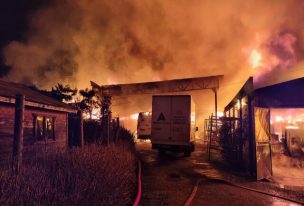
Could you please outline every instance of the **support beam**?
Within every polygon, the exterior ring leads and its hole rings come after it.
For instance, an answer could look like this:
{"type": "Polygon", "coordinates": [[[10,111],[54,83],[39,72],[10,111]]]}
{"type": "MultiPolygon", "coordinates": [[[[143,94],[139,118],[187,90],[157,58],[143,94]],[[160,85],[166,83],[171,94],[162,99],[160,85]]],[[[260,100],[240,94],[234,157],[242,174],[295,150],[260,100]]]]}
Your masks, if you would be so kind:
{"type": "Polygon", "coordinates": [[[243,158],[243,147],[242,143],[243,139],[243,124],[242,120],[243,114],[243,109],[242,98],[239,98],[239,108],[240,106],[239,115],[239,125],[240,131],[239,129],[240,134],[239,143],[239,155],[238,153],[239,158],[239,162],[242,162],[243,158]]]}
{"type": "Polygon", "coordinates": [[[217,92],[217,88],[213,88],[212,91],[213,89],[215,100],[215,116],[217,119],[218,113],[218,101],[217,92]]]}
{"type": "Polygon", "coordinates": [[[22,164],[23,143],[23,139],[24,119],[25,101],[25,97],[22,95],[18,95],[16,96],[15,109],[15,113],[14,128],[14,132],[13,151],[13,161],[15,172],[18,174],[20,171],[22,164]]]}
{"type": "Polygon", "coordinates": [[[126,84],[106,85],[99,85],[91,81],[92,89],[100,96],[106,95],[117,96],[127,95],[150,94],[168,93],[181,92],[208,89],[219,88],[219,80],[224,76],[219,75],[217,76],[202,77],[194,78],[179,79],[160,81],[151,82],[135,83],[126,84]]]}

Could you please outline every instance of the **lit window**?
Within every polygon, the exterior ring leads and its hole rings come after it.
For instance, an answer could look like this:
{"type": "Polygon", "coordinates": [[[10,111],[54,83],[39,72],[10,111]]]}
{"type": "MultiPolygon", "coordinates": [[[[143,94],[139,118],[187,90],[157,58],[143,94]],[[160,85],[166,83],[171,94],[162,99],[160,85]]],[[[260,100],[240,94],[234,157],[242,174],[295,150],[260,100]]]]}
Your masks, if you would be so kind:
{"type": "Polygon", "coordinates": [[[40,116],[36,117],[36,135],[35,133],[36,139],[37,141],[41,141],[44,140],[43,123],[43,117],[38,117],[40,116]]]}
{"type": "Polygon", "coordinates": [[[54,123],[53,118],[45,118],[45,127],[46,125],[45,131],[45,135],[47,139],[54,139],[52,140],[56,139],[54,137],[54,123]]]}
{"type": "Polygon", "coordinates": [[[36,141],[42,141],[51,140],[55,140],[54,123],[55,118],[46,117],[38,116],[34,116],[34,134],[36,141]]]}

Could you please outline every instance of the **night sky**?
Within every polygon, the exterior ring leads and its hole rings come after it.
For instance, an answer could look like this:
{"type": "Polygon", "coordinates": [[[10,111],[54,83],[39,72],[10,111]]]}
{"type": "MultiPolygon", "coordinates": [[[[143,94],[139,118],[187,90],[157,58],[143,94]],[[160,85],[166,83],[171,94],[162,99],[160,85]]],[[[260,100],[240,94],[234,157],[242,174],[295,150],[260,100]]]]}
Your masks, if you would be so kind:
{"type": "Polygon", "coordinates": [[[27,31],[28,27],[27,21],[31,14],[33,13],[39,8],[46,5],[48,1],[46,0],[1,0],[0,13],[0,47],[1,51],[0,62],[0,76],[4,76],[9,71],[9,67],[5,66],[3,57],[2,50],[8,43],[15,40],[22,41],[24,36],[25,36],[27,31]]]}

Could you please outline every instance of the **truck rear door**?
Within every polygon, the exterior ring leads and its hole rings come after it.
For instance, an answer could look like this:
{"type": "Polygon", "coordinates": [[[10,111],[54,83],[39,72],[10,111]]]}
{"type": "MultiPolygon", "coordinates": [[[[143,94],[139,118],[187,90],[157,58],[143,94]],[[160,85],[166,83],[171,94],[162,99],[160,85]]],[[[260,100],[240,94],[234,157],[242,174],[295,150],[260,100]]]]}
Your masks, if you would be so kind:
{"type": "Polygon", "coordinates": [[[171,97],[169,96],[155,96],[157,97],[153,97],[152,107],[152,134],[151,139],[154,141],[165,141],[170,140],[171,136],[170,124],[171,110],[171,97]]]}
{"type": "Polygon", "coordinates": [[[190,96],[172,96],[172,100],[171,125],[171,136],[173,141],[176,142],[189,143],[190,139],[190,124],[191,104],[191,100],[190,96]]]}

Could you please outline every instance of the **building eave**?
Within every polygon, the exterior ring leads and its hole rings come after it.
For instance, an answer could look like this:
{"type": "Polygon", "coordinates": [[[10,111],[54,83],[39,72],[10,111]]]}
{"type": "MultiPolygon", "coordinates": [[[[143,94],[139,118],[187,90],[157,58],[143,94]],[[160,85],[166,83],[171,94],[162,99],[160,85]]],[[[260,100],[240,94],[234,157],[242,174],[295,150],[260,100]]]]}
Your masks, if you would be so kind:
{"type": "MultiPolygon", "coordinates": [[[[33,107],[41,109],[44,109],[56,111],[70,113],[77,113],[77,111],[76,109],[72,109],[55,106],[41,103],[36,102],[27,100],[25,102],[25,106],[33,107]]],[[[0,102],[11,104],[15,104],[15,98],[9,97],[0,96],[0,102]]]]}

